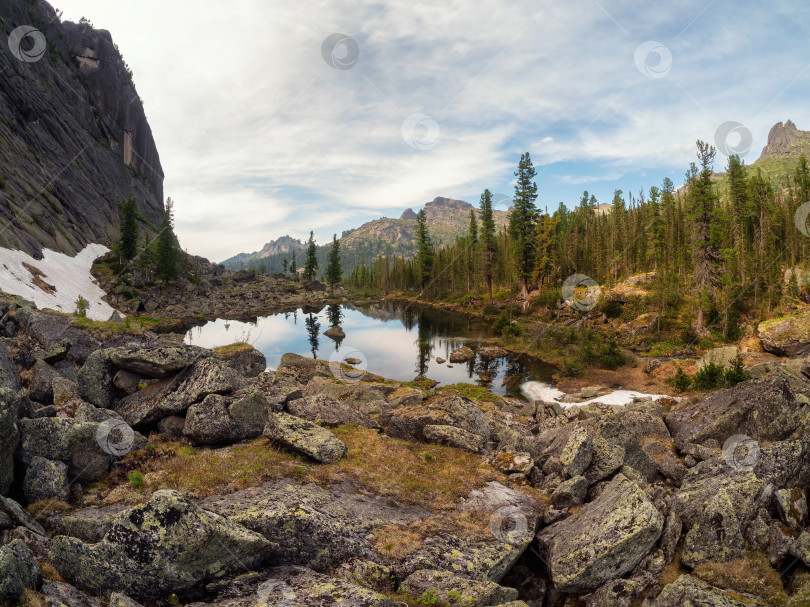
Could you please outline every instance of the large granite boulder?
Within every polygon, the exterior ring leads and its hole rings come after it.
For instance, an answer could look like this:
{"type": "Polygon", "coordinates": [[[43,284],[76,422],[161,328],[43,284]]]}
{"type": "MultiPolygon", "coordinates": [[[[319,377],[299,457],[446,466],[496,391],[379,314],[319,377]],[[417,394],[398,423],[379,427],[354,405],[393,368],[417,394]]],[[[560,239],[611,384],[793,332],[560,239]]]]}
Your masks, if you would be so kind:
{"type": "Polygon", "coordinates": [[[210,394],[228,394],[247,387],[246,380],[220,360],[213,357],[205,357],[192,364],[174,377],[156,382],[121,400],[112,407],[133,427],[141,427],[153,424],[168,416],[182,414],[193,404],[200,402],[210,394]]]}
{"type": "Polygon", "coordinates": [[[10,350],[3,339],[0,339],[0,388],[5,387],[16,392],[21,388],[20,376],[10,350]]]}
{"type": "Polygon", "coordinates": [[[271,406],[261,391],[254,391],[239,397],[226,397],[216,394],[209,395],[200,403],[192,405],[187,412],[182,434],[194,445],[209,445],[231,443],[260,436],[266,425],[271,406]]]}
{"type": "Polygon", "coordinates": [[[282,446],[307,456],[321,463],[334,463],[343,457],[349,448],[327,429],[307,420],[284,413],[271,411],[268,415],[268,420],[263,435],[282,446]]]}
{"type": "Polygon", "coordinates": [[[762,604],[754,601],[748,602],[740,601],[732,595],[710,585],[690,575],[685,574],[678,577],[676,581],[667,585],[653,603],[653,607],[684,607],[688,606],[725,607],[752,607],[762,604]]]}
{"type": "Polygon", "coordinates": [[[757,329],[762,347],[765,351],[780,356],[792,357],[807,356],[810,352],[810,316],[806,314],[781,317],[760,322],[757,329]]]}
{"type": "Polygon", "coordinates": [[[60,376],[56,369],[42,359],[37,360],[33,368],[33,375],[29,394],[32,399],[43,404],[53,404],[54,396],[52,385],[53,381],[60,376]]]}
{"type": "Polygon", "coordinates": [[[288,403],[287,409],[290,414],[307,419],[316,423],[331,426],[337,426],[347,423],[351,423],[363,426],[379,428],[378,424],[365,416],[347,403],[325,394],[318,394],[293,400],[288,403]]]}
{"type": "Polygon", "coordinates": [[[16,539],[0,548],[0,601],[16,603],[27,589],[37,589],[41,583],[41,569],[33,554],[26,544],[16,539]]]}
{"type": "Polygon", "coordinates": [[[266,371],[267,367],[266,357],[263,353],[246,343],[238,343],[214,349],[214,353],[230,367],[243,376],[249,378],[254,378],[266,371]]]}
{"type": "Polygon", "coordinates": [[[781,440],[787,438],[801,423],[799,412],[802,406],[784,378],[745,381],[732,388],[710,393],[697,402],[688,403],[666,414],[666,423],[671,432],[677,447],[681,448],[688,443],[702,443],[708,439],[716,439],[721,445],[731,436],[741,434],[757,440],[781,440]]]}
{"type": "Polygon", "coordinates": [[[456,575],[450,572],[424,569],[415,572],[402,582],[401,589],[415,598],[453,605],[462,605],[466,607],[487,607],[502,604],[519,599],[517,589],[500,586],[494,582],[473,580],[469,578],[456,575]]]}
{"type": "Polygon", "coordinates": [[[104,350],[97,350],[88,356],[79,373],[79,386],[82,398],[88,402],[100,408],[110,408],[114,397],[114,378],[116,371],[104,350]]]}
{"type": "Polygon", "coordinates": [[[485,442],[491,437],[492,429],[486,414],[471,400],[461,396],[445,396],[431,399],[422,403],[393,410],[384,415],[382,419],[383,423],[388,426],[388,434],[394,437],[412,441],[426,442],[424,431],[426,426],[452,426],[482,438],[485,442]]]}
{"type": "Polygon", "coordinates": [[[200,359],[214,356],[212,351],[202,347],[178,344],[170,346],[159,346],[148,348],[141,348],[121,347],[107,350],[107,357],[115,367],[149,378],[164,378],[186,369],[200,359]]]}
{"type": "Polygon", "coordinates": [[[41,457],[35,456],[28,465],[23,483],[23,492],[29,504],[40,500],[53,499],[66,502],[70,492],[70,484],[67,465],[62,462],[48,460],[41,457]]]}
{"type": "Polygon", "coordinates": [[[608,581],[624,575],[632,570],[654,547],[663,530],[664,518],[637,485],[619,473],[604,489],[594,501],[586,505],[580,512],[546,528],[537,536],[555,588],[563,593],[582,594],[593,591],[608,581]]]}
{"type": "Polygon", "coordinates": [[[326,362],[290,353],[287,353],[282,356],[277,372],[279,375],[287,375],[305,384],[315,377],[332,377],[328,362],[326,362]]]}
{"type": "Polygon", "coordinates": [[[173,491],[157,491],[147,503],[121,513],[100,543],[88,545],[75,538],[60,536],[54,538],[49,557],[62,577],[81,589],[96,594],[123,592],[137,600],[163,598],[174,593],[183,594],[226,575],[242,572],[264,561],[270,554],[272,546],[268,540],[217,514],[201,509],[173,491]]]}
{"type": "Polygon", "coordinates": [[[394,392],[397,387],[377,382],[340,382],[331,377],[313,377],[302,392],[305,397],[321,395],[332,397],[364,416],[381,413],[395,407],[386,400],[388,395],[394,392]]]}

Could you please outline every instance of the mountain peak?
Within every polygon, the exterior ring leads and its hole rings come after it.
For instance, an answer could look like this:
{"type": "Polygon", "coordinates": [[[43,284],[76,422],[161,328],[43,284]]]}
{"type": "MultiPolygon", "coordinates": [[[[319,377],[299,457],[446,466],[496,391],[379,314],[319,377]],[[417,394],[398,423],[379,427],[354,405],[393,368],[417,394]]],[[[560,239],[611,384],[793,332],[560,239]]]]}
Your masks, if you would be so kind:
{"type": "Polygon", "coordinates": [[[409,208],[404,211],[400,217],[401,220],[415,220],[417,219],[417,215],[413,210],[412,208],[409,208]]]}
{"type": "Polygon", "coordinates": [[[796,156],[806,153],[805,147],[810,143],[810,132],[804,131],[800,131],[792,120],[789,119],[784,123],[780,121],[771,128],[769,132],[767,145],[763,149],[761,158],[772,158],[792,156],[796,156]]]}

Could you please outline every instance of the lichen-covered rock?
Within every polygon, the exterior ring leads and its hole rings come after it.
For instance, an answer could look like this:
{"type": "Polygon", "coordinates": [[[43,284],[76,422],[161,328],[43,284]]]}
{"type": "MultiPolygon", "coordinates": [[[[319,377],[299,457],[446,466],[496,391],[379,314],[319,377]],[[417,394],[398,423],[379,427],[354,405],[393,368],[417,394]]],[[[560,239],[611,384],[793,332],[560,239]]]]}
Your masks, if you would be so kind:
{"type": "Polygon", "coordinates": [[[37,360],[33,368],[33,375],[30,393],[31,398],[36,401],[45,404],[52,404],[54,399],[52,384],[53,380],[59,376],[58,372],[49,364],[43,360],[37,360]]]}
{"type": "Polygon", "coordinates": [[[619,579],[607,583],[591,594],[585,597],[585,607],[631,607],[638,593],[643,589],[643,585],[637,581],[632,579],[619,579]]]}
{"type": "Polygon", "coordinates": [[[459,396],[448,396],[429,400],[417,405],[396,409],[385,414],[382,421],[388,426],[388,434],[394,437],[414,441],[425,441],[424,432],[425,427],[434,425],[453,426],[488,440],[492,432],[491,427],[486,415],[469,399],[459,396]]]}
{"type": "Polygon", "coordinates": [[[51,561],[62,576],[80,589],[94,593],[125,592],[138,600],[185,593],[204,583],[258,564],[270,554],[271,544],[263,537],[217,514],[201,509],[173,491],[159,491],[146,503],[121,513],[100,543],[88,545],[75,538],[60,536],[54,538],[50,554],[51,561]]]}
{"type": "Polygon", "coordinates": [[[297,380],[292,377],[284,375],[278,375],[271,372],[266,372],[259,375],[257,379],[252,383],[252,387],[261,391],[272,407],[273,411],[282,411],[286,408],[287,402],[303,397],[302,386],[297,380]]]}
{"type": "Polygon", "coordinates": [[[273,441],[285,447],[305,455],[321,463],[334,463],[343,457],[348,450],[347,446],[330,431],[307,420],[284,413],[270,412],[263,434],[273,441]]]}
{"type": "Polygon", "coordinates": [[[131,426],[136,427],[146,426],[156,422],[165,417],[182,414],[193,404],[200,402],[207,396],[213,394],[226,395],[246,387],[246,380],[221,361],[212,357],[206,357],[196,362],[174,377],[156,382],[118,402],[114,407],[131,426]]]}
{"type": "Polygon", "coordinates": [[[34,502],[46,499],[53,499],[66,502],[70,493],[70,485],[68,477],[68,468],[66,464],[34,456],[27,467],[23,483],[23,492],[28,503],[34,502]]]}
{"type": "Polygon", "coordinates": [[[333,377],[329,366],[326,362],[305,357],[296,354],[288,353],[282,356],[277,373],[290,376],[305,384],[315,377],[333,377]]]}
{"type": "Polygon", "coordinates": [[[584,476],[575,476],[563,482],[555,489],[550,498],[552,505],[558,508],[567,508],[580,505],[584,503],[588,489],[588,483],[584,476]]]}
{"type": "Polygon", "coordinates": [[[241,375],[248,378],[253,378],[257,377],[267,369],[267,365],[266,358],[263,353],[246,343],[241,343],[214,349],[214,353],[231,368],[241,375]]]}
{"type": "Polygon", "coordinates": [[[0,496],[7,496],[11,487],[14,476],[14,458],[20,439],[20,435],[18,423],[19,419],[19,405],[17,400],[9,389],[0,386],[0,496]]]}
{"type": "Polygon", "coordinates": [[[790,552],[804,563],[805,566],[810,567],[810,532],[806,531],[803,531],[793,544],[791,547],[790,552]]]}
{"type": "Polygon", "coordinates": [[[700,606],[713,607],[753,607],[761,603],[755,602],[742,602],[718,589],[690,575],[683,574],[676,581],[667,585],[653,603],[653,607],[684,607],[693,605],[696,607],[700,606]]]}
{"type": "Polygon", "coordinates": [[[271,407],[261,391],[255,391],[243,395],[239,398],[222,396],[214,394],[208,396],[200,403],[194,404],[188,409],[182,432],[194,445],[207,445],[231,443],[260,436],[266,424],[271,407]]]}
{"type": "Polygon", "coordinates": [[[483,358],[491,359],[492,358],[500,358],[504,357],[508,355],[508,351],[502,347],[494,346],[485,346],[477,349],[476,353],[483,358]]]}
{"type": "Polygon", "coordinates": [[[449,356],[450,363],[463,363],[475,359],[475,353],[472,349],[467,346],[462,346],[462,347],[452,351],[449,356]]]}
{"type": "Polygon", "coordinates": [[[38,588],[41,582],[41,569],[29,548],[20,539],[16,539],[0,548],[0,601],[7,601],[16,602],[21,596],[25,590],[38,588]]]}
{"type": "Polygon", "coordinates": [[[763,349],[778,356],[792,357],[807,356],[810,352],[810,329],[806,313],[801,315],[781,317],[768,320],[759,323],[757,330],[763,349]]]}
{"type": "Polygon", "coordinates": [[[784,440],[802,423],[798,413],[801,407],[786,379],[778,378],[773,380],[750,380],[731,388],[710,393],[701,400],[674,410],[666,415],[666,422],[679,449],[688,443],[702,443],[709,439],[715,439],[721,444],[733,435],[743,434],[756,440],[784,440]]]}
{"type": "Polygon", "coordinates": [[[784,489],[779,489],[775,491],[774,496],[779,514],[785,524],[794,529],[800,531],[807,526],[808,520],[808,511],[807,496],[804,490],[798,487],[784,489]]]}
{"type": "Polygon", "coordinates": [[[303,396],[308,397],[319,395],[324,395],[332,397],[363,416],[379,413],[395,408],[394,404],[388,402],[385,398],[394,391],[395,387],[380,383],[363,381],[355,382],[339,382],[330,377],[314,377],[306,386],[303,391],[303,396]]]}
{"type": "Polygon", "coordinates": [[[53,364],[64,360],[72,345],[70,338],[62,338],[55,342],[49,347],[38,354],[37,358],[49,364],[53,364]]]}
{"type": "Polygon", "coordinates": [[[171,416],[164,418],[158,422],[158,432],[168,437],[177,439],[182,438],[185,424],[185,418],[178,416],[171,416]]]}
{"type": "Polygon", "coordinates": [[[141,604],[135,601],[124,594],[115,592],[110,595],[109,607],[142,607],[141,604]]]}
{"type": "Polygon", "coordinates": [[[635,483],[619,473],[602,491],[600,495],[575,515],[547,527],[538,536],[555,588],[564,593],[583,594],[594,590],[608,581],[622,576],[632,570],[653,548],[663,529],[664,519],[635,483]]]}
{"type": "Polygon", "coordinates": [[[60,582],[45,580],[40,591],[43,596],[48,607],[107,607],[108,602],[100,598],[89,595],[82,592],[73,586],[64,582],[60,582]]]}
{"type": "Polygon", "coordinates": [[[79,387],[83,399],[100,408],[110,408],[114,395],[114,378],[116,370],[110,361],[105,350],[97,350],[88,356],[79,373],[79,387]]]}
{"type": "Polygon", "coordinates": [[[570,434],[559,458],[562,465],[564,473],[569,477],[581,476],[590,464],[593,456],[593,441],[584,428],[578,428],[570,434]]]}
{"type": "Polygon", "coordinates": [[[527,477],[534,465],[534,461],[529,452],[522,452],[502,451],[495,456],[494,460],[494,464],[498,469],[507,474],[519,473],[527,477]]]}
{"type": "Polygon", "coordinates": [[[26,512],[21,507],[18,503],[10,498],[0,496],[0,517],[10,521],[12,526],[18,526],[23,527],[41,536],[45,536],[46,532],[43,527],[26,512]]]}
{"type": "Polygon", "coordinates": [[[20,390],[21,386],[20,376],[15,363],[11,352],[3,339],[0,339],[0,388],[4,387],[15,392],[20,390]]]}
{"type": "Polygon", "coordinates": [[[500,586],[496,583],[487,581],[477,581],[445,571],[422,569],[411,574],[401,585],[401,590],[416,598],[421,598],[443,603],[453,606],[476,607],[485,607],[502,604],[508,601],[518,600],[518,593],[517,589],[500,586]]]}
{"type": "Polygon", "coordinates": [[[483,437],[453,426],[443,425],[426,425],[423,430],[423,435],[426,442],[454,447],[477,453],[483,448],[485,442],[483,437]]]}
{"type": "Polygon", "coordinates": [[[157,378],[163,378],[188,368],[200,359],[213,356],[213,352],[205,348],[187,345],[172,345],[170,346],[159,346],[148,348],[140,348],[120,347],[107,350],[107,357],[115,367],[146,377],[157,378]]]}
{"type": "Polygon", "coordinates": [[[80,510],[57,513],[47,519],[48,528],[55,534],[74,537],[91,544],[100,542],[113,525],[120,513],[128,508],[122,504],[115,504],[104,507],[88,507],[80,510]]]}
{"type": "Polygon", "coordinates": [[[363,426],[379,428],[379,424],[371,420],[347,403],[325,394],[317,394],[289,401],[287,408],[290,414],[307,419],[313,422],[330,426],[338,426],[345,423],[351,423],[363,426]]]}
{"type": "Polygon", "coordinates": [[[387,499],[355,493],[353,486],[333,485],[329,491],[313,484],[302,486],[279,480],[258,488],[242,491],[226,496],[215,496],[202,501],[200,506],[227,517],[232,521],[264,536],[274,544],[273,554],[277,563],[301,565],[323,572],[330,571],[348,560],[373,558],[371,546],[365,537],[375,526],[387,524],[408,524],[426,515],[421,509],[396,505],[387,499]]]}

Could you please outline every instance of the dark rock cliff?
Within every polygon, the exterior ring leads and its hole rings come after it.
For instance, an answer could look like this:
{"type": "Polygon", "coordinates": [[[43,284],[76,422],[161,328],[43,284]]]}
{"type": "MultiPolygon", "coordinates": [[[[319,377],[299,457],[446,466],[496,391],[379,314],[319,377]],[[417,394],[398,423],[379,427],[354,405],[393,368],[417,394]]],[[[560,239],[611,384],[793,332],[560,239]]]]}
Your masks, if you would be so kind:
{"type": "Polygon", "coordinates": [[[163,173],[153,137],[131,75],[109,33],[86,24],[62,23],[52,7],[44,1],[0,0],[0,247],[22,249],[38,257],[44,247],[73,255],[89,243],[111,244],[116,237],[121,213],[115,203],[134,194],[143,217],[154,223],[160,222],[163,205],[163,173]]]}

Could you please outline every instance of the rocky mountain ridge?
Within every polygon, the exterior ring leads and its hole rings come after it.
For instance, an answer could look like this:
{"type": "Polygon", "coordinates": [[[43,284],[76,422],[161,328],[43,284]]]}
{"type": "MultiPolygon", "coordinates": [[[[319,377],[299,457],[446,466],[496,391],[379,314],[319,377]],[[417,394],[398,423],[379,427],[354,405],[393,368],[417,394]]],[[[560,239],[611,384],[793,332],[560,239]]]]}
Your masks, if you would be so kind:
{"type": "Polygon", "coordinates": [[[96,29],[86,23],[61,22],[52,6],[44,1],[0,0],[0,35],[5,41],[14,30],[28,32],[10,52],[0,53],[0,229],[0,247],[23,250],[38,258],[43,248],[73,255],[91,243],[111,245],[116,237],[121,214],[115,203],[134,195],[144,219],[157,224],[161,219],[163,207],[163,173],[156,145],[133,80],[109,32],[96,29]],[[43,46],[36,57],[20,54],[41,42],[43,46]]]}

